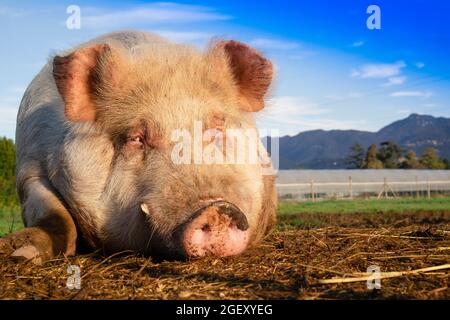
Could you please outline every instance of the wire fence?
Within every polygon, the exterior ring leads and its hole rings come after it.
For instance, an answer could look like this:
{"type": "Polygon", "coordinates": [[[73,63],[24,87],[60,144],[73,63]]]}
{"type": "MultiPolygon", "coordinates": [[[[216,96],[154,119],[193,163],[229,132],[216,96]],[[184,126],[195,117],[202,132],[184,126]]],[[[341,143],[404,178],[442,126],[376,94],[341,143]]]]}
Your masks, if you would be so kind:
{"type": "Polygon", "coordinates": [[[450,194],[450,170],[287,170],[278,172],[277,187],[279,199],[307,200],[336,199],[371,198],[424,197],[430,198],[439,195],[446,195],[450,194]]]}

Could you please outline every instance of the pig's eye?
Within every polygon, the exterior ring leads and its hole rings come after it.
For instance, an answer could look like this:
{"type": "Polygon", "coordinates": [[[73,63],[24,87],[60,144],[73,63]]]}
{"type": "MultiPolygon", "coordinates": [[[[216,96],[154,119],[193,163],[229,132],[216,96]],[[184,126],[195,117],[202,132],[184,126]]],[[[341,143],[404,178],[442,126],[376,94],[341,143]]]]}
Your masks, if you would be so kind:
{"type": "Polygon", "coordinates": [[[131,136],[127,138],[127,145],[133,146],[136,147],[143,148],[144,146],[144,140],[143,136],[139,135],[135,136],[131,136]]]}
{"type": "Polygon", "coordinates": [[[158,138],[145,122],[142,122],[134,128],[130,129],[122,138],[121,143],[124,148],[123,153],[130,154],[137,150],[148,150],[156,148],[160,146],[158,143],[160,141],[158,138]]]}

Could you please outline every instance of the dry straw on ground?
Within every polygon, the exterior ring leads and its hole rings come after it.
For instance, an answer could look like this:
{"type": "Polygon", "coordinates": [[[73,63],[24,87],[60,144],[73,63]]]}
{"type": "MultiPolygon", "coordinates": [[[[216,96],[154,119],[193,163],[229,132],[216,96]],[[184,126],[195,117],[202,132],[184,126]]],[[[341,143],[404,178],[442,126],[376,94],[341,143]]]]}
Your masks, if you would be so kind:
{"type": "Polygon", "coordinates": [[[104,257],[96,253],[68,258],[62,257],[39,267],[24,263],[13,263],[3,258],[0,262],[0,298],[7,299],[418,299],[450,299],[449,279],[450,275],[450,212],[424,213],[409,214],[351,215],[347,214],[319,215],[299,215],[295,218],[302,221],[302,228],[283,227],[293,217],[281,219],[281,226],[258,248],[238,257],[222,258],[209,257],[204,259],[188,261],[159,262],[127,252],[108,257],[104,257]],[[379,265],[382,277],[380,290],[367,290],[367,269],[368,265],[379,265]],[[81,267],[81,290],[70,290],[65,286],[68,276],[67,267],[73,264],[81,267]],[[311,225],[320,226],[311,229],[311,225]]]}

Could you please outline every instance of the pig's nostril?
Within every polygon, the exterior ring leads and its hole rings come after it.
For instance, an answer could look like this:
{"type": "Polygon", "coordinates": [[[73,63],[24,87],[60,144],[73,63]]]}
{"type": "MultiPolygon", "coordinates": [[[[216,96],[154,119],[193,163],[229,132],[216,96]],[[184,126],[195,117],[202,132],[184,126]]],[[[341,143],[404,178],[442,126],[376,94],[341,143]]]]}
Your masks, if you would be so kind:
{"type": "Polygon", "coordinates": [[[203,232],[209,232],[211,229],[209,224],[204,224],[201,229],[203,232]]]}

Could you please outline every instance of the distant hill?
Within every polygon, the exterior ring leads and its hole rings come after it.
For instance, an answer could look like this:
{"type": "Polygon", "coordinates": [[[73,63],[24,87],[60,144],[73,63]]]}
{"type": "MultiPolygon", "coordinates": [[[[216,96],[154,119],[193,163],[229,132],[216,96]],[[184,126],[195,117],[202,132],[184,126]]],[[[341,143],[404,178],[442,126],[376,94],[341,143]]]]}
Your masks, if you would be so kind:
{"type": "Polygon", "coordinates": [[[433,147],[437,149],[441,157],[450,158],[450,119],[425,115],[412,114],[405,119],[397,121],[383,128],[377,132],[372,132],[353,130],[317,130],[302,132],[294,136],[284,136],[280,138],[280,169],[296,169],[300,168],[311,169],[319,169],[346,168],[345,160],[352,145],[358,143],[366,148],[372,143],[378,144],[384,141],[392,141],[406,148],[413,149],[419,156],[426,147],[433,147]]]}

